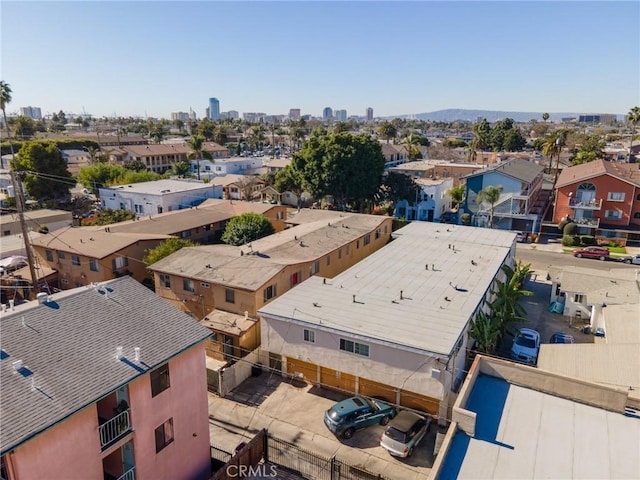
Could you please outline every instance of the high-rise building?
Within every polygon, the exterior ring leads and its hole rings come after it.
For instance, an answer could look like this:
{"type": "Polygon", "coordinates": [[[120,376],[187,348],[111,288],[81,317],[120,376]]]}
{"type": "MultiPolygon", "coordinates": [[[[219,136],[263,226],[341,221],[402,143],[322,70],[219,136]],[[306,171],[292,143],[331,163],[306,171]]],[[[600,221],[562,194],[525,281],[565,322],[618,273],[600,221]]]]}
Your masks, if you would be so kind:
{"type": "Polygon", "coordinates": [[[218,99],[214,97],[210,98],[209,99],[208,118],[211,120],[216,120],[221,117],[220,116],[220,104],[218,99]]]}
{"type": "Polygon", "coordinates": [[[325,107],[323,110],[323,118],[324,120],[328,120],[333,118],[333,111],[331,107],[325,107]]]}
{"type": "Polygon", "coordinates": [[[343,122],[347,120],[347,111],[344,109],[340,109],[342,110],[336,110],[335,113],[335,117],[337,121],[341,121],[343,122]]]}
{"type": "Polygon", "coordinates": [[[372,107],[368,107],[366,110],[366,121],[368,122],[372,122],[373,120],[373,109],[372,107]]]}
{"type": "Polygon", "coordinates": [[[172,121],[176,121],[179,120],[183,122],[185,122],[189,120],[189,114],[185,112],[173,112],[172,111],[171,116],[172,121]]]}
{"type": "Polygon", "coordinates": [[[190,108],[189,116],[189,120],[193,120],[193,121],[197,120],[197,118],[196,113],[192,110],[194,109],[190,108]]]}
{"type": "Polygon", "coordinates": [[[300,119],[301,114],[301,110],[298,108],[294,108],[296,109],[290,109],[289,114],[289,119],[293,120],[297,120],[300,119]]]}
{"type": "Polygon", "coordinates": [[[33,107],[29,106],[27,107],[21,107],[20,110],[20,115],[23,116],[30,118],[34,120],[42,120],[41,109],[40,107],[33,107]]]}

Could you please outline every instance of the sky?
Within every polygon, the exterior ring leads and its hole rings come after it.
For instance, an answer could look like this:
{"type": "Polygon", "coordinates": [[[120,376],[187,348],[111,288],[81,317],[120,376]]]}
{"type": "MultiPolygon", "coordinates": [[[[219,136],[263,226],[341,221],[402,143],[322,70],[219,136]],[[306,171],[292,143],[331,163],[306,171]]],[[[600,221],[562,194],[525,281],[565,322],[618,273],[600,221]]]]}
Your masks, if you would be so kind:
{"type": "Polygon", "coordinates": [[[13,89],[8,114],[24,106],[39,106],[43,112],[89,113],[94,116],[142,116],[170,118],[171,112],[193,110],[202,118],[210,96],[219,98],[221,111],[288,113],[290,108],[300,108],[303,114],[320,116],[324,107],[347,110],[348,115],[364,115],[366,108],[373,107],[375,116],[414,114],[450,108],[538,112],[610,113],[625,114],[640,101],[640,1],[569,2],[549,1],[359,1],[235,2],[200,1],[0,1],[1,78],[13,89]]]}

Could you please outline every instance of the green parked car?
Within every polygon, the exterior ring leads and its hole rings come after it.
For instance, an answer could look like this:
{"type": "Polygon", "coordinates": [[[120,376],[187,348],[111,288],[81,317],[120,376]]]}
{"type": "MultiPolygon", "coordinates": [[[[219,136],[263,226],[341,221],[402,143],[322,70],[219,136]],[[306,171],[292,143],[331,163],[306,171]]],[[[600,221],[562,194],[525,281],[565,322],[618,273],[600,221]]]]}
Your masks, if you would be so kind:
{"type": "Polygon", "coordinates": [[[325,412],[324,422],[328,429],[336,435],[347,439],[351,438],[355,431],[377,424],[385,425],[396,415],[396,411],[394,407],[382,401],[361,396],[356,396],[340,402],[336,404],[325,412]]]}

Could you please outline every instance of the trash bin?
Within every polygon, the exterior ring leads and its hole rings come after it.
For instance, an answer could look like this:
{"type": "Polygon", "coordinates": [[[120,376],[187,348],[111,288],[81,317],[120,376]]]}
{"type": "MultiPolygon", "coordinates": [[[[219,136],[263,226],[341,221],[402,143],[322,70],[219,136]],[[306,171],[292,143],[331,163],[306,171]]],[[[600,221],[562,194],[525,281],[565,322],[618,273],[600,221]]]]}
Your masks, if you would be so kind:
{"type": "Polygon", "coordinates": [[[257,377],[261,375],[262,371],[262,364],[257,364],[252,366],[252,375],[253,377],[257,377]]]}

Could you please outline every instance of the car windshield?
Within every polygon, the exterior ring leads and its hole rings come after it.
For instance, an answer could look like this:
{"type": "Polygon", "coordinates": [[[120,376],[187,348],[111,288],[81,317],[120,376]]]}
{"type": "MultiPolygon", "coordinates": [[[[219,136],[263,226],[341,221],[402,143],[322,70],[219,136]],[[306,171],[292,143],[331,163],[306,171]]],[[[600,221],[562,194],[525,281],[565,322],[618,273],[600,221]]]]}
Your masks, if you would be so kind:
{"type": "Polygon", "coordinates": [[[365,399],[366,403],[368,404],[373,411],[375,411],[379,410],[379,407],[376,401],[366,398],[365,399]]]}
{"type": "Polygon", "coordinates": [[[528,348],[535,348],[535,340],[529,337],[527,337],[523,335],[518,335],[518,336],[515,343],[520,346],[522,346],[528,348]]]}
{"type": "Polygon", "coordinates": [[[392,440],[402,443],[406,443],[407,436],[406,432],[403,432],[399,430],[392,426],[387,427],[387,428],[384,435],[392,440]]]}

